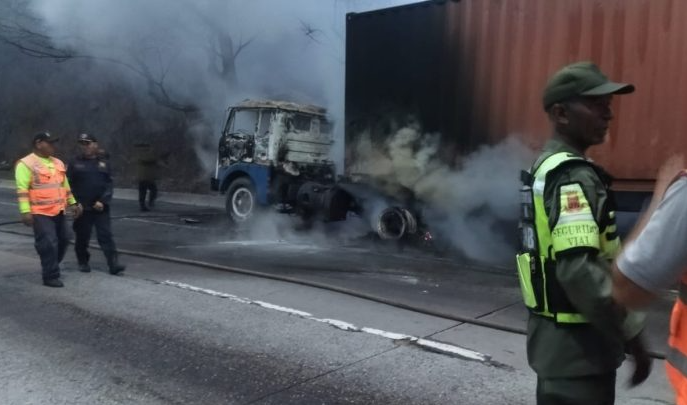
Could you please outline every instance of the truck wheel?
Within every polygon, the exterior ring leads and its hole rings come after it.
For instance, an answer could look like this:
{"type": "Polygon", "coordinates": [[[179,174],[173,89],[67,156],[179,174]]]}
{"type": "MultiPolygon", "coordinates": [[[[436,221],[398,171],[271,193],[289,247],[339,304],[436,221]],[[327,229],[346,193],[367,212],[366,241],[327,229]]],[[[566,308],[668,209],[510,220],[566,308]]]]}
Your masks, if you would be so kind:
{"type": "Polygon", "coordinates": [[[227,190],[226,211],[231,222],[236,223],[245,223],[252,217],[256,210],[257,206],[257,197],[252,182],[247,177],[241,177],[232,181],[227,190]]]}

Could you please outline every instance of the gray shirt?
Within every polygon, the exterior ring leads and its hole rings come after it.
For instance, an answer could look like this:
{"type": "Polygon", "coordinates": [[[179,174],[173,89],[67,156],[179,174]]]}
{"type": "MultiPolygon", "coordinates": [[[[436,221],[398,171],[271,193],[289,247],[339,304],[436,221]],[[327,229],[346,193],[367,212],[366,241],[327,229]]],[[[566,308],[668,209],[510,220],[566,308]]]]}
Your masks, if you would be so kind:
{"type": "Polygon", "coordinates": [[[662,289],[668,288],[680,278],[687,268],[687,178],[683,177],[670,186],[661,202],[650,218],[646,226],[637,239],[628,245],[619,258],[617,264],[618,268],[625,276],[644,289],[655,293],[662,289]]]}

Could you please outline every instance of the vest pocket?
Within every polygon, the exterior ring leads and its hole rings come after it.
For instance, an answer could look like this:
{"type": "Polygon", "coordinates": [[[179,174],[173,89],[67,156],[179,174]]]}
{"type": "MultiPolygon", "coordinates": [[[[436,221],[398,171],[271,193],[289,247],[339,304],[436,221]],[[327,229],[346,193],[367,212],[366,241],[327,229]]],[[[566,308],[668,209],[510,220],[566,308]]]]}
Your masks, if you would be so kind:
{"type": "Polygon", "coordinates": [[[524,253],[516,255],[517,266],[518,270],[519,282],[525,306],[531,310],[537,312],[542,311],[544,307],[543,303],[544,285],[539,258],[532,258],[531,253],[524,253]]]}

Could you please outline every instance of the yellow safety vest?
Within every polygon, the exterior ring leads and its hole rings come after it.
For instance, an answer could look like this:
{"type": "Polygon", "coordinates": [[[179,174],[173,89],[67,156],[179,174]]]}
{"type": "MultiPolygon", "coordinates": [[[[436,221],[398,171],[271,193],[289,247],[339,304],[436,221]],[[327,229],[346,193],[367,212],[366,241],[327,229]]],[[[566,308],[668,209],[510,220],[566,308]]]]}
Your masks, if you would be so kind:
{"type": "MultiPolygon", "coordinates": [[[[569,163],[587,164],[598,170],[594,165],[583,158],[566,152],[560,152],[547,157],[535,169],[528,188],[531,197],[532,228],[529,232],[525,229],[526,238],[530,241],[523,241],[523,248],[516,258],[521,289],[526,307],[534,314],[550,318],[559,323],[572,324],[589,322],[582,314],[578,313],[559,284],[556,277],[556,254],[578,250],[597,250],[601,256],[611,260],[619,253],[620,243],[615,222],[615,213],[609,208],[605,222],[600,226],[596,220],[580,183],[563,184],[555,196],[559,199],[559,213],[552,230],[545,208],[544,194],[547,174],[569,163]]],[[[521,218],[521,227],[527,228],[526,220],[521,218]]]]}

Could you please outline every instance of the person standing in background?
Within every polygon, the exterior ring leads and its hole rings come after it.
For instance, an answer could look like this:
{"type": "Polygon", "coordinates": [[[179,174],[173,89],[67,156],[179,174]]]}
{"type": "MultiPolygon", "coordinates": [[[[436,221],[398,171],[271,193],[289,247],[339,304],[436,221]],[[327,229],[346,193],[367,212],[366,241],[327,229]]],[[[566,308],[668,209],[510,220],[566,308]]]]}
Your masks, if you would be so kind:
{"type": "Polygon", "coordinates": [[[158,191],[157,186],[157,182],[159,175],[160,163],[160,159],[157,154],[152,148],[150,143],[140,143],[135,145],[137,149],[137,176],[139,191],[139,205],[141,211],[146,212],[154,208],[158,191]]]}

